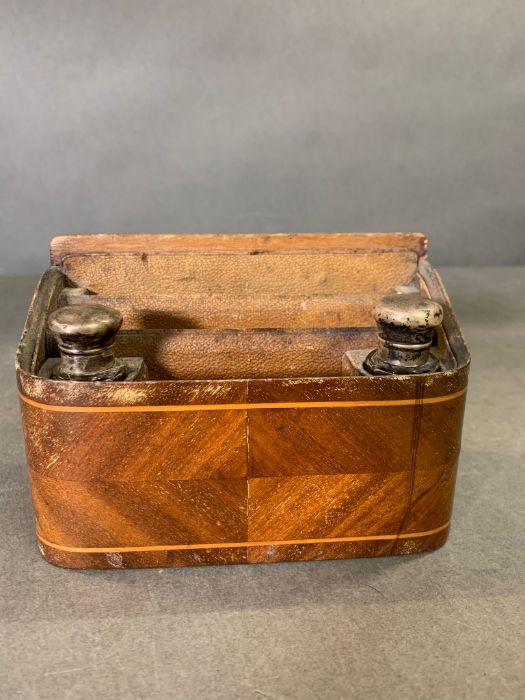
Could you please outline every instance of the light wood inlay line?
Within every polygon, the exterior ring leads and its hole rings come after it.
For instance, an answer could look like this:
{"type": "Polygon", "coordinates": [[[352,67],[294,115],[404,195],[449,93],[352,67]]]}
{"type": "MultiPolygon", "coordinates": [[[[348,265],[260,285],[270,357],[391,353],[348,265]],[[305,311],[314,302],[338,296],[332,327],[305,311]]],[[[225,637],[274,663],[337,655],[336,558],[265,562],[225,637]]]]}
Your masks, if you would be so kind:
{"type": "Polygon", "coordinates": [[[104,548],[94,547],[86,548],[61,545],[50,542],[37,533],[39,540],[45,545],[58,550],[75,553],[89,553],[144,552],[186,550],[191,550],[254,547],[260,547],[290,545],[338,543],[406,539],[426,537],[441,532],[449,527],[450,521],[437,528],[422,532],[365,536],[346,537],[273,541],[230,542],[201,544],[161,545],[137,547],[122,547],[104,548]]]}
{"type": "Polygon", "coordinates": [[[459,391],[450,394],[420,399],[404,399],[357,401],[287,402],[279,403],[247,403],[194,405],[190,404],[178,405],[139,405],[117,406],[76,406],[45,404],[35,401],[19,392],[20,400],[33,407],[52,412],[79,413],[120,413],[206,411],[280,409],[342,408],[360,408],[373,407],[406,406],[440,403],[458,398],[466,392],[466,388],[459,391]]]}

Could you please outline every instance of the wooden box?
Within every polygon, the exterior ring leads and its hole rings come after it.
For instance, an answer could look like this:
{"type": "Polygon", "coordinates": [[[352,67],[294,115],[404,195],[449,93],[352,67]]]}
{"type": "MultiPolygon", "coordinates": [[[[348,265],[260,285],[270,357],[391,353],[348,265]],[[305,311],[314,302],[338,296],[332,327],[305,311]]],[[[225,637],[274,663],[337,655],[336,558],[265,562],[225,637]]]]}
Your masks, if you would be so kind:
{"type": "Polygon", "coordinates": [[[468,371],[469,357],[440,278],[428,262],[426,238],[420,234],[177,234],[173,235],[91,235],[56,237],[51,244],[51,266],[41,279],[32,302],[17,355],[17,373],[38,541],[44,557],[55,565],[76,568],[124,568],[272,562],[406,554],[434,549],[445,542],[449,530],[468,371]],[[74,287],[89,289],[88,299],[118,309],[125,319],[115,346],[120,357],[143,357],[150,379],[131,382],[58,381],[41,375],[43,363],[59,351],[47,328],[48,315],[74,287]],[[348,362],[378,345],[372,309],[376,298],[399,286],[414,288],[443,305],[444,319],[433,346],[442,370],[428,374],[373,376],[354,372],[348,362]]]}

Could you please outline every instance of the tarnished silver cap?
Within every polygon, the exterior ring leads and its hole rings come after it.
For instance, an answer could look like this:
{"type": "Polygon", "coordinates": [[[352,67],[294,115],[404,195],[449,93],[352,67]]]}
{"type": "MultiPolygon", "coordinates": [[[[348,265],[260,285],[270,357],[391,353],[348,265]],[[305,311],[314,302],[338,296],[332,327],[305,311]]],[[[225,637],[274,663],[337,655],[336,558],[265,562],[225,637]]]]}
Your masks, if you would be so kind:
{"type": "Polygon", "coordinates": [[[385,295],[375,306],[374,315],[378,328],[378,347],[365,359],[365,369],[373,374],[415,374],[439,371],[439,361],[430,351],[435,330],[443,321],[443,311],[440,304],[417,293],[385,295]]]}
{"type": "Polygon", "coordinates": [[[49,315],[48,326],[56,339],[61,356],[61,360],[54,373],[55,378],[82,381],[113,381],[125,378],[126,372],[124,363],[114,356],[113,349],[116,334],[122,325],[122,315],[117,310],[98,304],[74,305],[60,307],[49,315]]]}

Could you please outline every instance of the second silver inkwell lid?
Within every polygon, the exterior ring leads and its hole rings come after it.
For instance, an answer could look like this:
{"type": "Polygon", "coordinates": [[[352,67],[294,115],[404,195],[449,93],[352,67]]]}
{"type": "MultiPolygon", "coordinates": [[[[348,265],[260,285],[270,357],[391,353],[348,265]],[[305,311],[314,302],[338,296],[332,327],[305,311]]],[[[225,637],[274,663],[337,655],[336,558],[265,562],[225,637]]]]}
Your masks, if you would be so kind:
{"type": "Polygon", "coordinates": [[[436,372],[440,370],[439,360],[430,352],[435,332],[443,321],[443,311],[441,305],[433,300],[412,292],[410,293],[396,293],[383,297],[374,307],[374,315],[378,329],[378,348],[372,351],[363,362],[365,370],[374,375],[397,374],[418,374],[436,372]]]}

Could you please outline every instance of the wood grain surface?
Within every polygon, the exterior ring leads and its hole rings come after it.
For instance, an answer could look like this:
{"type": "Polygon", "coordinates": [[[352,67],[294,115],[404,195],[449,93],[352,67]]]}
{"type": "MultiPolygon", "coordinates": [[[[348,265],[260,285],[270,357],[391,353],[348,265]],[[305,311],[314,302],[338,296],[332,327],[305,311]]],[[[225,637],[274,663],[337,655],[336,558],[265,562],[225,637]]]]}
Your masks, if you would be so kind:
{"type": "MultiPolygon", "coordinates": [[[[147,411],[119,413],[52,411],[22,401],[32,487],[39,534],[49,551],[60,550],[60,564],[91,554],[102,567],[102,556],[118,553],[139,554],[133,548],[152,547],[167,554],[173,546],[190,551],[196,545],[245,547],[247,560],[262,561],[266,550],[269,562],[277,556],[275,548],[295,547],[293,557],[298,557],[298,547],[304,545],[304,557],[321,557],[322,544],[336,538],[350,538],[351,542],[337,542],[335,554],[349,551],[363,537],[367,553],[385,552],[385,534],[390,554],[404,539],[418,540],[417,551],[436,540],[434,530],[445,531],[450,515],[465,392],[424,404],[424,395],[408,404],[371,402],[371,406],[312,408],[245,409],[212,411],[147,411]],[[86,439],[80,449],[76,449],[79,433],[96,438],[99,449],[93,451],[91,438],[86,439]],[[298,435],[283,435],[282,422],[300,426],[298,435]],[[108,549],[103,552],[81,552],[77,549],[108,549]],[[265,419],[270,414],[279,418],[277,424],[265,419]],[[369,420],[363,420],[363,412],[369,411],[369,420]]],[[[193,563],[207,563],[206,554],[192,553],[193,563]]]]}
{"type": "Polygon", "coordinates": [[[35,295],[18,355],[17,372],[32,493],[41,552],[51,563],[72,568],[129,568],[254,563],[400,554],[427,551],[443,544],[448,534],[459,453],[469,358],[442,283],[426,260],[426,239],[419,234],[294,234],[198,235],[177,234],[162,236],[69,236],[52,241],[52,263],[61,267],[46,273],[35,295]],[[94,383],[54,381],[38,376],[38,366],[57,350],[44,328],[48,313],[57,305],[62,287],[73,284],[86,287],[124,312],[126,325],[115,346],[119,356],[144,356],[150,372],[149,381],[94,383]],[[375,333],[370,326],[373,298],[397,284],[414,284],[445,306],[445,321],[436,348],[446,370],[429,376],[344,376],[342,357],[348,351],[374,347],[375,333]]]}
{"type": "Polygon", "coordinates": [[[306,233],[238,234],[179,234],[75,234],[55,237],[51,242],[50,249],[51,264],[60,266],[65,256],[71,254],[91,255],[95,253],[119,254],[124,253],[162,252],[169,253],[180,251],[187,253],[207,252],[228,254],[232,252],[249,254],[278,251],[332,251],[336,250],[347,253],[362,250],[411,250],[423,257],[427,251],[427,237],[420,233],[306,233]]]}

